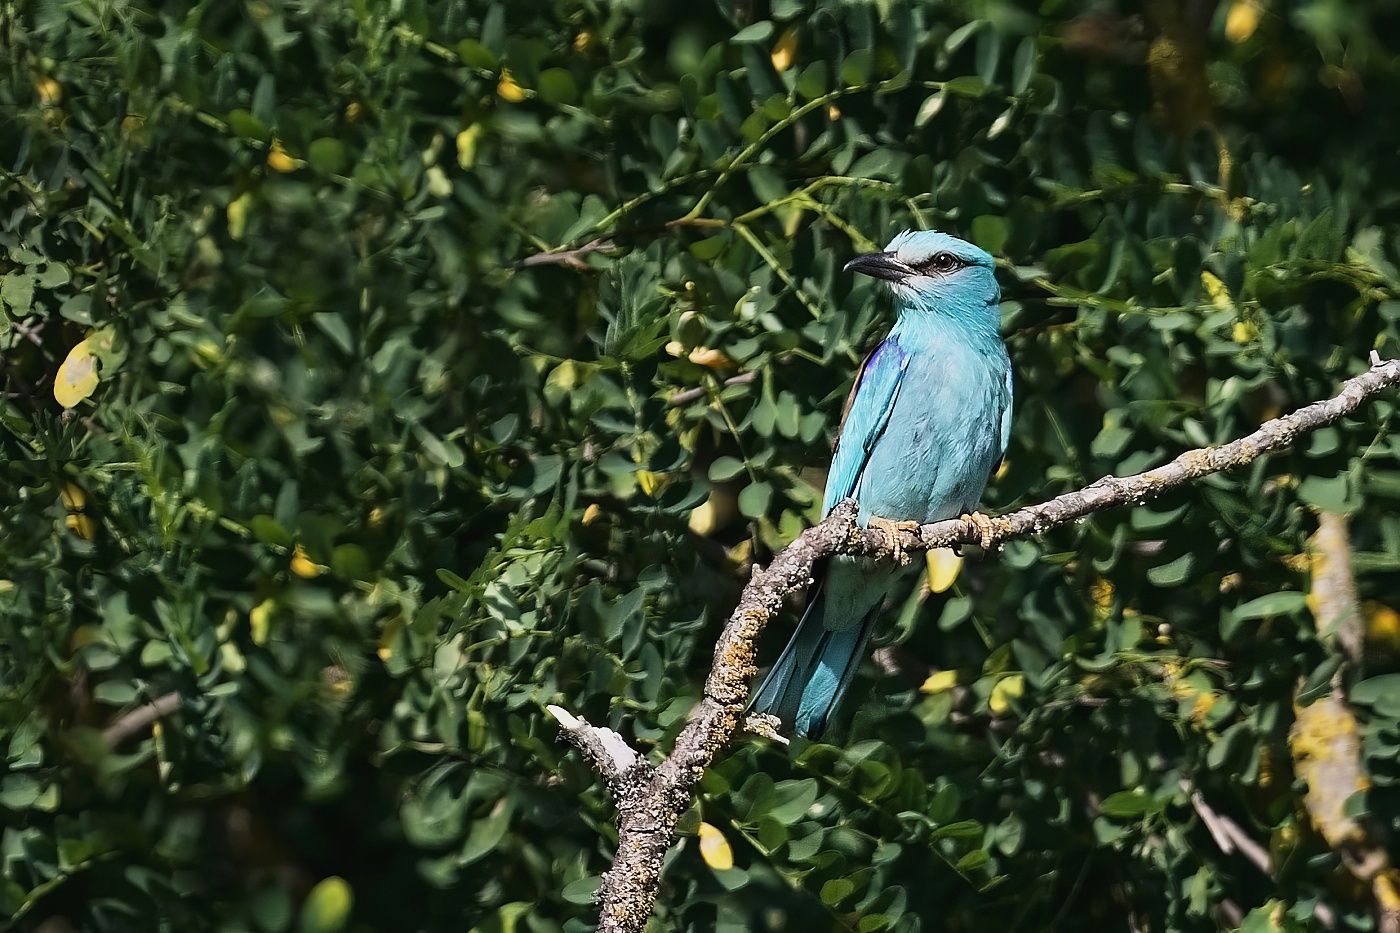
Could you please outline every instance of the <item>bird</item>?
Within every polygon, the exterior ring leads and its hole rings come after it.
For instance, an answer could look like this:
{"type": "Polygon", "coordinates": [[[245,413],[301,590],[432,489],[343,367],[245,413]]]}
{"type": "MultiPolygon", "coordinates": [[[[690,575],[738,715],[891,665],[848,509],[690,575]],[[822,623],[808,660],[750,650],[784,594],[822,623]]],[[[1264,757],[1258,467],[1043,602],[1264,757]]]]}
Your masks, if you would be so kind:
{"type": "MultiPolygon", "coordinates": [[[[858,255],[842,270],[882,279],[894,297],[895,323],[885,338],[864,358],[843,411],[824,494],[822,517],[847,498],[857,500],[859,524],[893,531],[974,513],[990,475],[1005,454],[1010,434],[1012,403],[1012,369],[1000,331],[1000,293],[993,256],[971,243],[939,231],[904,231],[893,238],[883,251],[858,255]]],[[[819,738],[854,679],[884,599],[909,570],[894,563],[836,555],[817,568],[805,610],[793,635],[751,701],[747,711],[776,717],[783,727],[813,741],[819,738]]]]}

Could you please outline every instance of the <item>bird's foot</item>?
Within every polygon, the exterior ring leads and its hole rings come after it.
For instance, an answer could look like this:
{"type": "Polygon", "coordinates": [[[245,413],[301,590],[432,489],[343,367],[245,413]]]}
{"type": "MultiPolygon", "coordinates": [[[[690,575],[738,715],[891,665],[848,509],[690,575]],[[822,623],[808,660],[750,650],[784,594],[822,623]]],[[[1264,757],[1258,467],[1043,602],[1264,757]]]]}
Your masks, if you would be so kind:
{"type": "Polygon", "coordinates": [[[978,529],[980,536],[979,546],[985,551],[991,551],[994,527],[992,520],[987,516],[979,512],[974,512],[960,516],[961,520],[971,523],[978,529]]]}
{"type": "Polygon", "coordinates": [[[909,558],[899,540],[899,532],[917,532],[921,526],[917,521],[906,520],[896,521],[887,519],[877,516],[871,516],[869,524],[879,529],[889,538],[893,555],[896,562],[902,566],[909,562],[909,558]]]}

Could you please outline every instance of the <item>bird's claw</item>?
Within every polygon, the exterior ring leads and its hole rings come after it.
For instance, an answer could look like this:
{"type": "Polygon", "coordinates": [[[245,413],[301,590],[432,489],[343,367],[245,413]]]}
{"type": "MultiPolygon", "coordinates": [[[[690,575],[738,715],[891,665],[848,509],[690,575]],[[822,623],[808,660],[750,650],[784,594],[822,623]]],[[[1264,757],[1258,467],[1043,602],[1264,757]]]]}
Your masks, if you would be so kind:
{"type": "Polygon", "coordinates": [[[968,522],[977,528],[980,536],[979,545],[984,551],[990,551],[992,547],[994,525],[989,517],[979,512],[975,512],[961,515],[961,520],[968,522]]]}
{"type": "Polygon", "coordinates": [[[917,521],[904,520],[898,521],[891,520],[876,516],[871,516],[869,524],[881,530],[889,539],[892,553],[896,562],[901,565],[907,564],[910,560],[899,540],[899,532],[917,532],[921,526],[917,521]]]}

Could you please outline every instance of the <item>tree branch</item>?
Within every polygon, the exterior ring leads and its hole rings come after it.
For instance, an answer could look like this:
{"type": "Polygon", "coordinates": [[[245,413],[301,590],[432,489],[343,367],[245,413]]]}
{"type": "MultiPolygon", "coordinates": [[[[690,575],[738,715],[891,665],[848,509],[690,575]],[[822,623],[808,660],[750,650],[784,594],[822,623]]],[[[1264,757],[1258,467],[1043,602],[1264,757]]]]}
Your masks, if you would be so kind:
{"type": "MultiPolygon", "coordinates": [[[[1105,477],[1082,489],[998,517],[972,516],[924,525],[914,532],[887,532],[860,527],[853,499],[839,504],[820,524],[803,532],[763,570],[756,567],[716,646],[714,665],[705,683],[703,698],[665,761],[653,768],[629,749],[633,762],[615,749],[623,740],[613,731],[596,728],[556,707],[550,709],[564,727],[564,732],[608,783],[618,809],[619,842],[612,870],[605,873],[598,897],[601,907],[599,930],[609,933],[638,933],[645,928],[659,889],[661,866],[678,819],[693,803],[701,777],[740,727],[750,682],[755,675],[755,644],[763,628],[780,610],[787,594],[809,585],[818,560],[838,554],[889,559],[900,552],[975,543],[990,551],[1009,539],[1042,533],[1102,510],[1131,503],[1140,504],[1212,473],[1247,465],[1261,456],[1287,448],[1300,436],[1340,420],[1386,389],[1400,384],[1400,360],[1382,363],[1373,352],[1371,370],[1344,383],[1337,395],[1266,423],[1250,435],[1218,447],[1193,450],[1160,467],[1130,477],[1105,477]]],[[[760,734],[773,734],[769,724],[758,717],[746,725],[760,734]]]]}
{"type": "Polygon", "coordinates": [[[178,710],[183,705],[183,699],[179,693],[172,691],[130,710],[104,729],[101,735],[107,746],[114,748],[126,740],[154,724],[158,720],[178,710]]]}
{"type": "MultiPolygon", "coordinates": [[[[678,407],[689,403],[704,396],[711,390],[711,386],[699,386],[677,392],[668,399],[668,407],[678,407]]],[[[723,381],[721,388],[753,382],[759,373],[755,370],[729,377],[723,381]]]]}
{"type": "Polygon", "coordinates": [[[593,726],[581,717],[575,717],[559,706],[551,705],[546,707],[559,723],[564,733],[608,784],[615,798],[625,788],[629,775],[636,769],[651,770],[635,751],[630,748],[623,737],[612,729],[593,726]]]}
{"type": "Polygon", "coordinates": [[[558,248],[530,255],[517,262],[514,267],[518,269],[542,265],[565,265],[577,270],[585,270],[589,267],[582,257],[595,252],[606,251],[614,249],[614,237],[599,237],[572,249],[558,248]]]}

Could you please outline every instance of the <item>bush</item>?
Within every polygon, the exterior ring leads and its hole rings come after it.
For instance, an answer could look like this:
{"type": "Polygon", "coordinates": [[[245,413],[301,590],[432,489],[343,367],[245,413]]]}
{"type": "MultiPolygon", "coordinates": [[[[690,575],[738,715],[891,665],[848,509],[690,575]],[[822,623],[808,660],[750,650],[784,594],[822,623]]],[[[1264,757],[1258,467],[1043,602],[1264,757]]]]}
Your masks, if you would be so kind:
{"type": "MultiPolygon", "coordinates": [[[[937,227],[972,239],[1006,261],[1004,322],[1017,380],[1013,446],[985,501],[1000,511],[1239,436],[1397,350],[1397,83],[1389,3],[1148,3],[1142,16],[1069,1],[1035,5],[506,3],[257,3],[12,4],[0,21],[9,80],[0,83],[0,305],[4,309],[0,582],[0,913],[20,929],[584,930],[613,834],[607,797],[541,708],[554,701],[664,751],[698,695],[715,636],[747,570],[817,517],[828,446],[856,363],[889,322],[875,285],[840,273],[842,262],[907,227],[937,227]]],[[[1375,904],[1357,853],[1383,856],[1398,822],[1400,451],[1385,401],[1283,455],[1152,504],[1106,514],[966,566],[950,598],[916,592],[890,613],[883,654],[830,746],[742,740],[711,774],[667,873],[660,917],[676,929],[1080,928],[1085,922],[1190,931],[1238,921],[1291,927],[1322,910],[1364,925],[1375,904]],[[1346,789],[1357,842],[1313,826],[1295,760],[1357,728],[1367,780],[1346,789]],[[1365,663],[1343,665],[1318,606],[1310,564],[1351,560],[1365,663]],[[1289,726],[1338,675],[1355,713],[1322,737],[1289,726]],[[1217,844],[1190,791],[1273,854],[1268,873],[1217,844]],[[1308,550],[1318,511],[1350,516],[1349,538],[1308,550]]]]}

